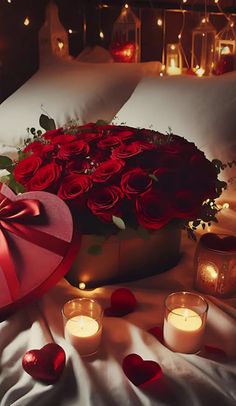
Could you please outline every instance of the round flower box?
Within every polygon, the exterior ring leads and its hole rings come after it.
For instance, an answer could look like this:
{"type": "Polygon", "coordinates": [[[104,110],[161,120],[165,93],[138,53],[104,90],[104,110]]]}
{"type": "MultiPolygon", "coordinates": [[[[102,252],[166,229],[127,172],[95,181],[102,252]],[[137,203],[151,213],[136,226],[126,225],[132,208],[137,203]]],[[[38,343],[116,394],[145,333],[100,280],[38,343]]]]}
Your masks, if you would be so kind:
{"type": "Polygon", "coordinates": [[[169,269],[177,264],[180,256],[180,249],[181,231],[179,227],[175,226],[166,226],[161,229],[150,233],[143,229],[136,231],[132,229],[127,229],[117,234],[106,239],[103,236],[83,234],[81,238],[81,244],[79,252],[70,272],[66,275],[69,282],[75,286],[82,286],[87,288],[91,288],[106,284],[128,281],[146,277],[160,273],[169,269]]]}

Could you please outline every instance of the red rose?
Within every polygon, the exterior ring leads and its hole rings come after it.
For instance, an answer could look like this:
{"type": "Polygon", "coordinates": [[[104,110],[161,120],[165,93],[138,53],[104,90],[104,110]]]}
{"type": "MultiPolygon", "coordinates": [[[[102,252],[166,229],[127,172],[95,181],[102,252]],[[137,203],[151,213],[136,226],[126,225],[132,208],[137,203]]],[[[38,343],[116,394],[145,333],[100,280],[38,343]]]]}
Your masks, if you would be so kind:
{"type": "Polygon", "coordinates": [[[54,138],[55,136],[63,134],[63,128],[57,128],[59,129],[50,130],[46,131],[43,135],[44,138],[50,140],[54,138]]]}
{"type": "Polygon", "coordinates": [[[33,141],[32,143],[27,145],[24,149],[23,152],[25,153],[29,152],[36,153],[34,154],[40,153],[44,146],[44,144],[43,144],[39,141],[33,141]]]}
{"type": "Polygon", "coordinates": [[[27,190],[42,190],[53,191],[56,189],[58,181],[61,175],[61,166],[53,162],[51,162],[41,167],[27,184],[27,190]]]}
{"type": "Polygon", "coordinates": [[[52,144],[45,144],[41,150],[39,154],[43,159],[47,158],[51,158],[51,155],[57,150],[57,146],[52,144]]]}
{"type": "Polygon", "coordinates": [[[193,191],[189,189],[184,189],[177,192],[172,202],[172,207],[174,211],[174,217],[179,218],[191,220],[198,217],[202,202],[201,203],[201,198],[193,191]]]}
{"type": "Polygon", "coordinates": [[[121,179],[121,187],[125,195],[129,198],[136,197],[134,196],[140,195],[150,189],[152,185],[152,180],[146,171],[142,169],[138,168],[133,168],[135,169],[130,170],[123,175],[121,179]]]}
{"type": "Polygon", "coordinates": [[[51,141],[52,144],[58,144],[60,145],[72,142],[77,140],[77,139],[74,135],[68,134],[63,134],[61,135],[55,136],[51,141]]]}
{"type": "MultiPolygon", "coordinates": [[[[136,129],[132,129],[128,127],[124,127],[124,129],[120,129],[123,127],[117,127],[117,129],[115,127],[115,135],[121,139],[122,141],[129,140],[133,138],[137,135],[137,131],[136,129]],[[116,130],[118,129],[118,131],[116,130]]],[[[112,128],[111,129],[112,131],[112,128]]]]}
{"type": "Polygon", "coordinates": [[[85,172],[86,174],[86,170],[90,169],[90,165],[89,160],[85,159],[76,159],[78,160],[73,160],[66,162],[66,169],[67,173],[80,173],[85,172]]]}
{"type": "Polygon", "coordinates": [[[42,159],[38,156],[32,155],[30,156],[25,158],[19,162],[16,166],[14,170],[14,176],[17,182],[18,182],[24,185],[28,182],[40,167],[42,163],[42,159]]]}
{"type": "Polygon", "coordinates": [[[68,143],[61,145],[57,155],[59,159],[69,160],[74,157],[81,155],[85,156],[88,154],[89,150],[89,145],[83,141],[81,140],[76,140],[76,141],[68,143]]]}
{"type": "Polygon", "coordinates": [[[102,134],[102,133],[98,131],[94,130],[94,132],[91,131],[87,132],[81,132],[77,134],[77,138],[84,141],[88,143],[101,140],[102,134]]]}
{"type": "Polygon", "coordinates": [[[68,201],[74,200],[80,198],[92,187],[92,183],[91,178],[87,175],[82,175],[70,174],[64,178],[57,193],[60,198],[64,200],[70,200],[68,201]]]}
{"type": "Polygon", "coordinates": [[[97,145],[97,147],[104,150],[113,148],[121,144],[121,140],[118,137],[114,136],[110,136],[100,140],[97,145]]]}
{"type": "Polygon", "coordinates": [[[106,182],[112,178],[119,173],[124,166],[124,162],[120,160],[115,160],[111,159],[107,161],[100,164],[95,170],[92,174],[92,181],[102,183],[106,182]]]}
{"type": "Polygon", "coordinates": [[[173,218],[171,209],[169,204],[166,198],[158,191],[151,190],[145,193],[136,200],[136,205],[137,219],[139,224],[145,228],[150,229],[159,229],[168,223],[173,218]]]}
{"type": "Polygon", "coordinates": [[[111,157],[117,159],[126,159],[132,157],[141,153],[142,149],[141,150],[141,145],[137,142],[132,142],[134,143],[120,145],[120,146],[115,148],[112,152],[112,153],[111,157]]]}
{"type": "Polygon", "coordinates": [[[116,186],[108,186],[96,190],[93,194],[88,200],[87,204],[92,213],[97,216],[106,221],[111,221],[113,215],[120,215],[120,208],[122,200],[123,194],[121,190],[116,186]]]}

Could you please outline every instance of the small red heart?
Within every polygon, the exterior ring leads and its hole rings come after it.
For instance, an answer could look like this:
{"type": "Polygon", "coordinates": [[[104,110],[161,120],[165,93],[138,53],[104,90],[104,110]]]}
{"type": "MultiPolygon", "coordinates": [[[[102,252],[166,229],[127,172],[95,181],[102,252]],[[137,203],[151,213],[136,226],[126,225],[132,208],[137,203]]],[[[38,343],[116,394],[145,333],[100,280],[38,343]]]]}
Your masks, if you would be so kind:
{"type": "Polygon", "coordinates": [[[148,330],[148,332],[154,336],[157,340],[163,344],[164,343],[163,332],[163,328],[158,327],[154,327],[148,330]]]}
{"type": "Polygon", "coordinates": [[[136,354],[130,354],[124,358],[122,366],[125,374],[131,382],[135,385],[140,387],[144,389],[146,385],[152,382],[160,379],[163,375],[162,370],[159,364],[154,361],[146,361],[142,359],[143,358],[136,354]]]}
{"type": "Polygon", "coordinates": [[[50,343],[38,350],[34,349],[29,351],[24,354],[22,361],[22,365],[24,370],[35,379],[47,383],[53,383],[57,381],[62,373],[64,369],[66,358],[65,352],[62,347],[55,343],[50,343]]]}
{"type": "Polygon", "coordinates": [[[104,313],[106,316],[119,317],[123,316],[133,311],[134,311],[137,306],[137,302],[135,297],[134,295],[129,289],[125,288],[119,288],[114,291],[111,296],[111,305],[109,308],[105,309],[104,313]]]}
{"type": "Polygon", "coordinates": [[[208,345],[205,345],[204,348],[207,354],[215,355],[217,356],[226,357],[226,355],[225,351],[217,347],[212,346],[208,345]]]}

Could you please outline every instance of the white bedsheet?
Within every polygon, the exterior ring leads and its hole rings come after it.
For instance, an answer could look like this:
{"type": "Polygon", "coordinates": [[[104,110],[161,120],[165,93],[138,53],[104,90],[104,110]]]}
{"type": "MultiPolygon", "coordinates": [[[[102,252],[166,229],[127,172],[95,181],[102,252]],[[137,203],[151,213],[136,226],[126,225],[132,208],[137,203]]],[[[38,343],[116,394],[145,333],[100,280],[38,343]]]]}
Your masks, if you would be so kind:
{"type": "MultiPolygon", "coordinates": [[[[222,348],[227,354],[227,358],[212,357],[204,358],[197,355],[187,355],[171,352],[146,331],[151,328],[163,323],[163,300],[169,292],[192,288],[193,274],[193,254],[196,244],[184,237],[182,243],[183,257],[178,266],[163,274],[124,285],[132,289],[139,303],[136,311],[122,318],[105,317],[102,344],[99,354],[91,361],[82,359],[72,347],[64,340],[61,313],[61,308],[64,302],[76,296],[91,297],[99,299],[104,307],[108,306],[111,293],[118,286],[108,286],[87,292],[77,290],[63,280],[35,304],[19,311],[6,321],[0,323],[0,396],[1,406],[38,406],[80,406],[120,405],[124,406],[149,405],[179,405],[183,406],[212,405],[216,402],[218,406],[236,405],[236,295],[229,299],[220,300],[208,296],[209,304],[208,325],[205,344],[222,348]],[[50,342],[55,342],[61,345],[66,352],[67,358],[66,367],[60,380],[55,385],[45,385],[35,381],[23,371],[21,364],[22,356],[27,350],[40,347],[50,342]],[[126,378],[121,367],[123,358],[130,353],[136,353],[145,359],[157,361],[161,366],[168,381],[170,389],[168,396],[153,395],[142,391],[136,387],[126,378]]],[[[213,227],[212,231],[222,230],[231,233],[236,231],[236,205],[228,200],[231,208],[222,210],[220,217],[220,224],[213,227]]]]}

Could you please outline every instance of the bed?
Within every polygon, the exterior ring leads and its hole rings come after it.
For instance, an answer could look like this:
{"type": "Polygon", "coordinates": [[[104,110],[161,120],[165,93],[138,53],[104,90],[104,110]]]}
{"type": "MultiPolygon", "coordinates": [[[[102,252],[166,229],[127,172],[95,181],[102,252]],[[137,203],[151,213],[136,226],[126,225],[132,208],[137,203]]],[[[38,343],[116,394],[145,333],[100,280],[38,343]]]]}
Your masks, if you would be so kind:
{"type": "MultiPolygon", "coordinates": [[[[209,316],[205,344],[225,350],[225,355],[216,352],[194,355],[174,353],[147,331],[155,326],[163,326],[164,300],[169,293],[180,290],[193,290],[193,260],[196,244],[183,235],[181,244],[182,258],[178,265],[163,274],[120,285],[113,285],[82,291],[72,286],[64,279],[36,302],[21,309],[0,324],[0,398],[2,406],[22,406],[41,405],[73,406],[154,405],[207,406],[215,402],[223,406],[236,405],[236,295],[226,299],[218,299],[212,296],[206,296],[209,306],[209,316]],[[137,310],[123,317],[104,317],[102,344],[97,356],[89,360],[81,358],[74,348],[64,339],[61,309],[66,301],[77,296],[98,299],[104,308],[108,307],[111,294],[117,287],[127,287],[135,294],[138,304],[137,310]],[[63,346],[67,357],[65,369],[59,381],[53,385],[47,385],[33,380],[22,368],[22,356],[29,349],[40,348],[51,341],[63,346]],[[122,362],[125,356],[137,352],[143,359],[157,361],[163,370],[168,387],[164,393],[141,390],[131,383],[123,373],[122,362]]],[[[209,158],[217,158],[227,162],[236,158],[236,122],[235,118],[236,104],[236,72],[217,78],[202,79],[184,76],[163,78],[159,76],[161,64],[157,62],[131,65],[91,63],[59,58],[52,54],[34,76],[0,105],[0,130],[1,154],[14,156],[16,147],[25,138],[27,127],[39,128],[38,119],[41,113],[50,115],[59,127],[69,120],[84,123],[101,119],[141,127],[147,127],[164,132],[170,127],[174,133],[180,134],[201,148],[209,158]]],[[[218,203],[228,202],[229,206],[221,211],[218,224],[211,227],[212,232],[235,234],[236,226],[236,194],[235,169],[224,173],[230,184],[218,203]]]]}

